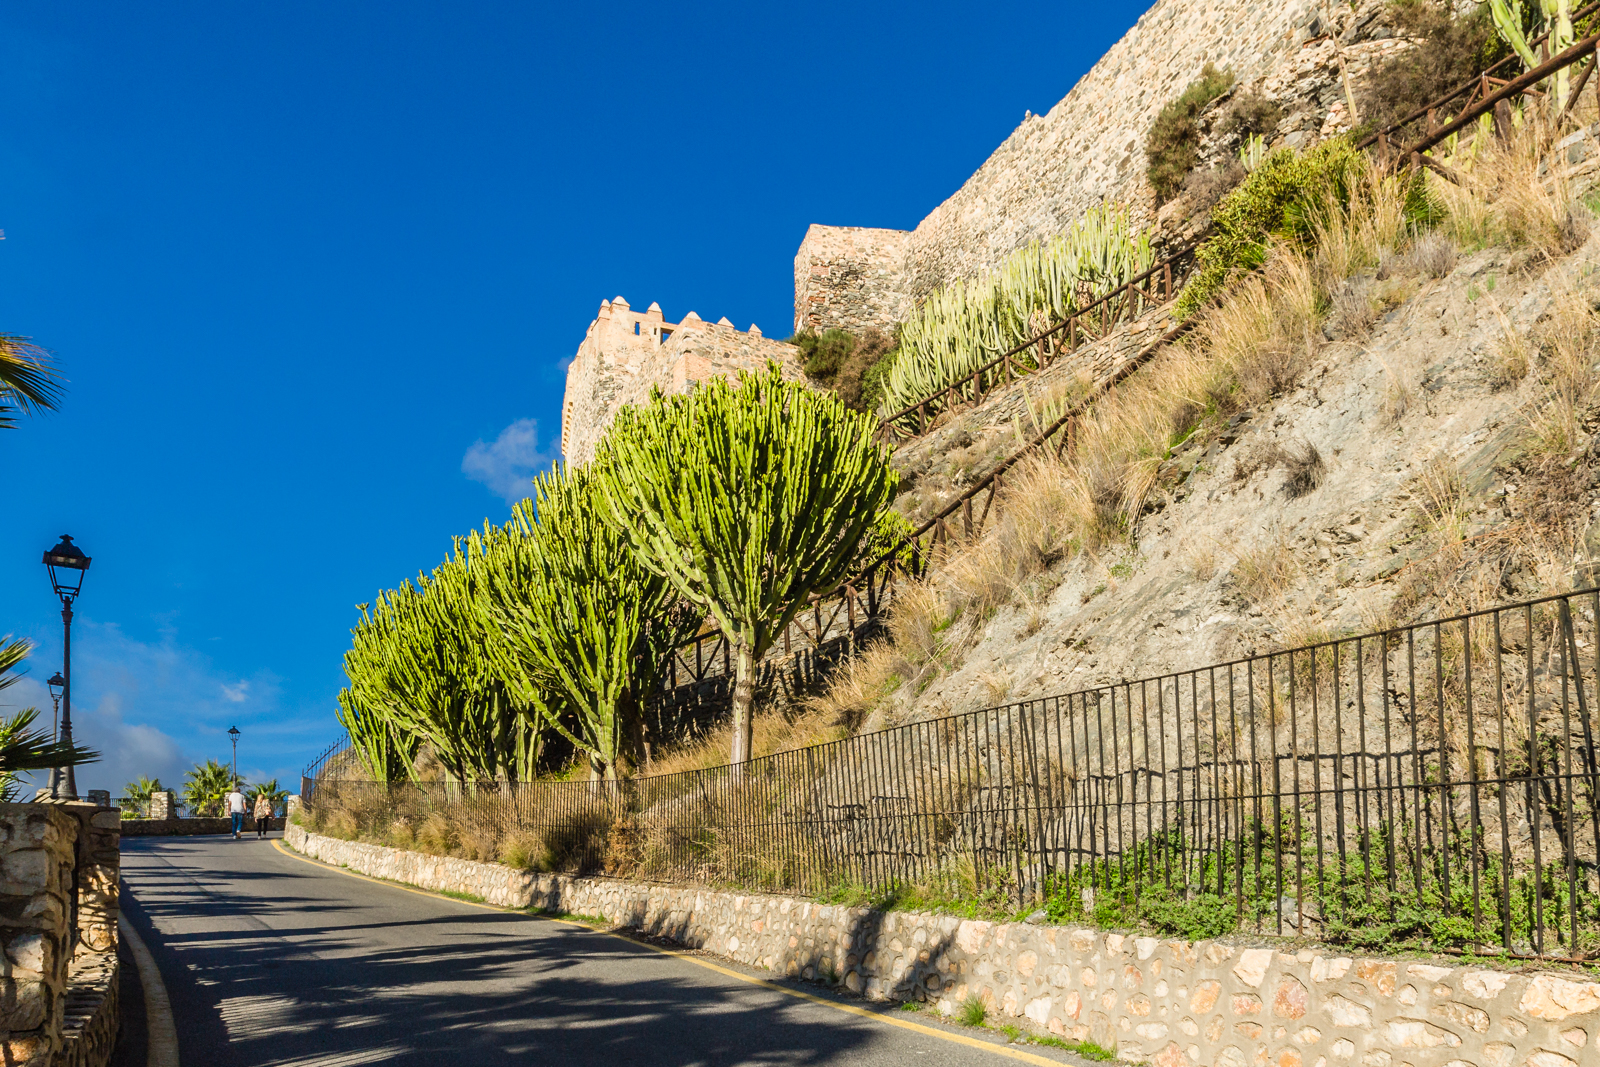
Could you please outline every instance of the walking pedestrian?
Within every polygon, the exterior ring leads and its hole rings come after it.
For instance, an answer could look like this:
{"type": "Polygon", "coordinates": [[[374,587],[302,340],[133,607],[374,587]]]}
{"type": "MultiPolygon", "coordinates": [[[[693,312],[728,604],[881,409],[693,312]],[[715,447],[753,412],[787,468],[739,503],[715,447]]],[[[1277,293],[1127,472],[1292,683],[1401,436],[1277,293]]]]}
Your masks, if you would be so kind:
{"type": "Polygon", "coordinates": [[[232,819],[232,835],[235,840],[240,839],[246,807],[246,799],[243,793],[239,790],[237,780],[227,797],[227,809],[232,819]]]}
{"type": "Polygon", "coordinates": [[[258,797],[255,803],[254,812],[258,834],[258,838],[264,838],[271,829],[274,813],[272,800],[263,792],[258,797]]]}

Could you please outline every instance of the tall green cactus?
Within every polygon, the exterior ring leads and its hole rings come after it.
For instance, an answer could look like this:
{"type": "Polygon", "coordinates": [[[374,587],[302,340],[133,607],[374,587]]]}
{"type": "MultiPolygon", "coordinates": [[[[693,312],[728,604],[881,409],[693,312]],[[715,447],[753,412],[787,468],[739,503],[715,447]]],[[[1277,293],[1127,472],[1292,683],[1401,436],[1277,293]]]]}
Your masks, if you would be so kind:
{"type": "Polygon", "coordinates": [[[621,410],[601,443],[596,467],[609,521],[630,540],[644,566],[668,580],[679,595],[714,618],[732,643],[736,663],[731,761],[737,765],[751,758],[751,708],[758,662],[810,597],[837,589],[857,560],[859,543],[892,497],[897,481],[884,448],[873,443],[873,419],[846,409],[836,396],[784,381],[774,365],[764,372],[711,380],[684,394],[621,410]]]}
{"type": "Polygon", "coordinates": [[[491,648],[504,675],[513,680],[519,698],[541,709],[545,722],[588,756],[596,770],[610,779],[642,756],[641,700],[654,690],[667,655],[698,624],[697,616],[674,608],[674,597],[665,578],[642,567],[623,534],[603,521],[592,467],[559,468],[535,478],[536,501],[526,499],[515,507],[508,537],[502,538],[487,551],[487,595],[481,598],[486,625],[498,634],[491,648]],[[576,732],[566,725],[568,712],[576,722],[576,732]]]}
{"type": "Polygon", "coordinates": [[[1127,210],[1111,205],[1090,208],[1067,232],[1042,243],[1035,241],[1013,252],[991,275],[971,280],[958,280],[930,294],[900,327],[900,348],[887,376],[879,414],[886,416],[932,396],[990,360],[1113,291],[1150,267],[1154,257],[1148,234],[1135,234],[1127,210]]]}
{"type": "MultiPolygon", "coordinates": [[[[537,755],[537,726],[518,706],[488,653],[491,635],[482,624],[477,598],[485,579],[484,540],[475,536],[466,545],[458,538],[453,555],[430,573],[379,596],[376,605],[352,632],[353,643],[344,660],[350,685],[341,697],[341,706],[384,719],[406,741],[429,744],[450,775],[460,781],[531,777],[537,755]]],[[[489,531],[486,539],[507,536],[501,531],[489,531]]],[[[371,730],[362,735],[371,744],[371,730]]]]}
{"type": "MultiPolygon", "coordinates": [[[[1529,71],[1540,64],[1540,56],[1534,53],[1524,28],[1527,21],[1520,0],[1489,0],[1491,18],[1499,36],[1521,59],[1529,71]]],[[[1547,46],[1549,56],[1554,56],[1570,47],[1575,41],[1571,0],[1537,0],[1542,18],[1542,29],[1549,34],[1547,46]]],[[[1564,67],[1554,75],[1551,88],[1553,104],[1558,113],[1565,107],[1569,94],[1569,67],[1564,67]]]]}
{"type": "Polygon", "coordinates": [[[345,727],[361,765],[375,781],[393,782],[414,776],[418,741],[417,736],[397,730],[392,718],[380,712],[369,711],[356,703],[350,687],[339,692],[337,719],[345,727]]]}

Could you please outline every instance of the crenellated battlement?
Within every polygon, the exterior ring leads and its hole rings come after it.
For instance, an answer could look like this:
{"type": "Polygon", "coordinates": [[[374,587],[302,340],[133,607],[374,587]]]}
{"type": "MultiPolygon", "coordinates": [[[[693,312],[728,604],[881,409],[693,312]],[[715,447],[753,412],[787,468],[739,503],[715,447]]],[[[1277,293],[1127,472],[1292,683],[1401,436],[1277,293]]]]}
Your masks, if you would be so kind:
{"type": "Polygon", "coordinates": [[[588,462],[611,419],[622,406],[644,401],[653,386],[670,395],[685,392],[699,381],[760,368],[775,360],[789,377],[802,378],[798,349],[786,343],[765,338],[756,324],[741,332],[726,317],[708,323],[691,310],[677,323],[667,321],[659,304],[654,302],[643,312],[636,312],[621,295],[602,302],[569,368],[563,408],[561,446],[568,464],[588,462]]]}

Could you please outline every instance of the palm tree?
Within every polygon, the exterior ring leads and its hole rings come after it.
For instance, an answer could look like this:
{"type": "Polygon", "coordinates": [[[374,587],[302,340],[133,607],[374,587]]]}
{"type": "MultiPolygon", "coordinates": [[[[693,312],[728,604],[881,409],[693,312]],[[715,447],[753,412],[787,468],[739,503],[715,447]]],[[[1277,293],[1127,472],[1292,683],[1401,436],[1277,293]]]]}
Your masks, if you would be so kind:
{"type": "MultiPolygon", "coordinates": [[[[8,719],[0,719],[0,801],[11,802],[17,798],[20,782],[17,776],[20,772],[80,765],[97,760],[100,754],[75,744],[67,744],[53,740],[50,731],[30,729],[39,714],[36,708],[27,708],[8,719]]],[[[21,675],[18,669],[32,650],[27,640],[12,641],[9,635],[0,639],[0,691],[20,680],[21,675]]]]}
{"type": "Polygon", "coordinates": [[[60,393],[60,376],[49,353],[25,337],[0,333],[0,429],[15,426],[15,413],[31,414],[56,408],[60,393]]]}
{"type": "Polygon", "coordinates": [[[194,769],[186,773],[186,780],[181,797],[192,816],[222,816],[227,795],[233,787],[234,781],[230,767],[215,760],[208,760],[203,764],[197,764],[194,769]]]}
{"type": "Polygon", "coordinates": [[[166,791],[166,787],[157,779],[141,776],[137,781],[126,783],[123,792],[124,798],[131,802],[131,806],[142,816],[148,817],[151,799],[155,793],[166,791]]]}
{"type": "Polygon", "coordinates": [[[260,797],[265,796],[276,811],[281,803],[289,796],[288,790],[279,788],[277,779],[273,778],[265,782],[251,786],[244,791],[247,799],[247,810],[253,813],[255,809],[255,804],[260,797]]]}

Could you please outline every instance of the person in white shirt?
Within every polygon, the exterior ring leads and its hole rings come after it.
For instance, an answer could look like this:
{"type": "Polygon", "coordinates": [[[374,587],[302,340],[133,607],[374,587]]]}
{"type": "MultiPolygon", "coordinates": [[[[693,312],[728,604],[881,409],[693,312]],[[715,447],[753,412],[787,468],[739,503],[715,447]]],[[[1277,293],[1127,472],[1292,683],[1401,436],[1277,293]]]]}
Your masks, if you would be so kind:
{"type": "Polygon", "coordinates": [[[240,839],[246,807],[246,798],[239,789],[236,781],[233,790],[226,796],[227,808],[232,820],[232,833],[235,840],[240,839]]]}

